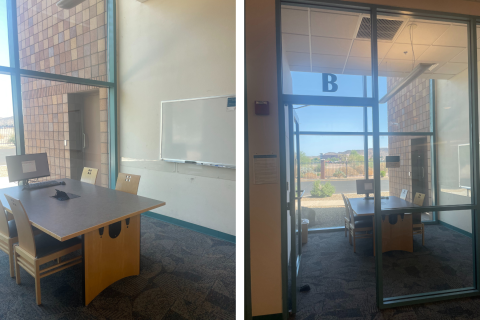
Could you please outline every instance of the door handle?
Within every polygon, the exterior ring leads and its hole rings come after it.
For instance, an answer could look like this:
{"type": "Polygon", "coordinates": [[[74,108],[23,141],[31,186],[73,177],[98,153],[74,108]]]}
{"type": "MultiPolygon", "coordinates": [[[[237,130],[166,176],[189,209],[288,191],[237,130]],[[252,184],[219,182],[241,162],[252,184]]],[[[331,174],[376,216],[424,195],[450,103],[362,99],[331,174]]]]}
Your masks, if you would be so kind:
{"type": "Polygon", "coordinates": [[[303,196],[305,192],[305,190],[298,190],[300,191],[296,191],[298,192],[296,193],[301,192],[300,196],[296,197],[295,199],[297,200],[303,198],[303,196]]]}

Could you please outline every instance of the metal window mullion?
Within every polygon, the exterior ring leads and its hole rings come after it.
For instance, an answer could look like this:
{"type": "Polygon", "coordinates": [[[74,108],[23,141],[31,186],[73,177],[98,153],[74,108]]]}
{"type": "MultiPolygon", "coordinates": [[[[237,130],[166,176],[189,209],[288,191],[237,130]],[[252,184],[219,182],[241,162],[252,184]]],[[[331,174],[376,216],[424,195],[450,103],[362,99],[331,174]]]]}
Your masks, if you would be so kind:
{"type": "Polygon", "coordinates": [[[374,221],[375,249],[376,289],[377,304],[381,309],[383,306],[383,276],[382,253],[382,247],[381,212],[380,161],[380,152],[379,117],[379,109],[378,76],[378,63],[377,40],[377,11],[374,6],[371,10],[371,54],[372,78],[372,95],[374,102],[372,105],[373,129],[373,154],[374,176],[374,183],[375,187],[374,192],[374,202],[375,208],[374,221]]]}
{"type": "MultiPolygon", "coordinates": [[[[365,106],[363,107],[364,133],[365,133],[364,138],[364,163],[365,179],[369,179],[368,164],[368,134],[367,136],[368,130],[368,108],[369,107],[365,106]]],[[[363,76],[362,78],[363,88],[363,97],[366,98],[367,96],[367,76],[363,76]]]]}
{"type": "Polygon", "coordinates": [[[12,72],[10,73],[11,77],[12,101],[14,123],[16,154],[20,155],[25,153],[24,127],[23,122],[22,97],[21,90],[21,81],[19,56],[18,33],[17,19],[16,0],[7,0],[7,24],[8,34],[9,56],[10,65],[12,72]]]}
{"type": "Polygon", "coordinates": [[[478,187],[479,179],[479,144],[478,113],[478,83],[477,60],[477,43],[476,22],[476,18],[471,18],[469,24],[468,30],[469,44],[468,56],[469,66],[469,93],[471,140],[471,192],[472,202],[475,206],[475,208],[472,212],[472,240],[474,259],[473,258],[474,284],[478,290],[480,286],[479,268],[480,264],[480,238],[478,235],[480,228],[480,219],[478,219],[478,201],[480,198],[480,188],[478,187]]]}
{"type": "Polygon", "coordinates": [[[110,188],[115,188],[117,178],[119,169],[118,166],[118,141],[117,96],[117,71],[116,48],[116,0],[108,0],[107,4],[108,16],[108,64],[108,80],[114,83],[114,86],[109,89],[108,115],[109,119],[108,128],[109,126],[108,134],[109,142],[108,146],[109,150],[109,168],[110,172],[109,177],[109,184],[110,188]]]}
{"type": "MultiPolygon", "coordinates": [[[[430,79],[430,89],[429,93],[430,97],[430,131],[433,132],[430,143],[431,151],[431,174],[432,196],[433,196],[432,203],[433,207],[438,204],[439,194],[439,189],[437,185],[438,181],[438,172],[437,153],[437,149],[436,142],[437,138],[436,115],[435,111],[436,105],[436,92],[435,88],[436,82],[434,79],[430,79]]],[[[437,223],[437,211],[433,211],[433,215],[432,220],[437,223]]]]}

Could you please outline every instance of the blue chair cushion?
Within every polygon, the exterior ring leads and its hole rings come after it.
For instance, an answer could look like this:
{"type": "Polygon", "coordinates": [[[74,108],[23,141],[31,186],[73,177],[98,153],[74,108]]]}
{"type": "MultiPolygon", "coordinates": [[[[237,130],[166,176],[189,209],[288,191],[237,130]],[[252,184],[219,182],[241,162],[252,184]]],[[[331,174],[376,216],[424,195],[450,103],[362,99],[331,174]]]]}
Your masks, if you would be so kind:
{"type": "Polygon", "coordinates": [[[42,234],[36,235],[34,239],[35,239],[36,251],[36,258],[38,259],[68,248],[81,243],[81,239],[77,238],[77,237],[63,242],[56,239],[47,234],[43,233],[42,234]]]}
{"type": "MultiPolygon", "coordinates": [[[[18,236],[17,227],[16,229],[16,224],[15,220],[12,220],[8,221],[9,232],[10,238],[14,238],[18,236]]],[[[32,226],[32,227],[33,232],[37,232],[40,230],[32,226]]]]}

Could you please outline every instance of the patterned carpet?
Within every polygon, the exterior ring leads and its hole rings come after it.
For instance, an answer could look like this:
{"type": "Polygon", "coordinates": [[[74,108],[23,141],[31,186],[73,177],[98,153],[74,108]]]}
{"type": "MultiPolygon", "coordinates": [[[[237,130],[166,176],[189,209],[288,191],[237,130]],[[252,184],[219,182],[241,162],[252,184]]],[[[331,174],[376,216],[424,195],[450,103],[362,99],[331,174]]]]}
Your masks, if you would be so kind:
{"type": "MultiPolygon", "coordinates": [[[[451,300],[451,301],[391,309],[380,312],[376,306],[375,269],[372,239],[357,239],[357,253],[355,254],[343,232],[309,234],[309,243],[304,244],[299,276],[299,285],[309,284],[311,288],[310,292],[298,293],[298,311],[296,316],[290,318],[299,320],[332,319],[480,319],[480,298],[451,300]]],[[[396,251],[384,253],[384,295],[388,297],[473,286],[472,239],[459,233],[438,225],[427,225],[425,231],[425,247],[421,247],[421,236],[414,236],[414,253],[396,251]]]]}
{"type": "Polygon", "coordinates": [[[150,218],[142,215],[141,236],[141,272],[139,276],[125,278],[115,283],[96,297],[88,307],[82,306],[82,270],[80,264],[45,278],[41,279],[42,295],[42,306],[37,306],[35,301],[34,279],[22,269],[21,273],[22,285],[17,285],[14,279],[9,277],[8,256],[0,250],[0,319],[134,319],[138,320],[149,319],[235,319],[235,244],[150,218]]]}

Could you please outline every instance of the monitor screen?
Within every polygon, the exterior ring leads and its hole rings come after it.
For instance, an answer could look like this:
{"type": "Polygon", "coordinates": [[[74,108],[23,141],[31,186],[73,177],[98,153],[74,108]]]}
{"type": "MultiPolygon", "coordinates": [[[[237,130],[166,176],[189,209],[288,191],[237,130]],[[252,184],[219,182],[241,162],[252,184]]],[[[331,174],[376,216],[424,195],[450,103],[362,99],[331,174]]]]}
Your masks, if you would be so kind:
{"type": "Polygon", "coordinates": [[[31,154],[10,156],[6,156],[6,161],[8,174],[10,182],[18,181],[22,180],[39,178],[43,177],[50,176],[47,154],[45,153],[40,153],[36,154],[31,154]]]}
{"type": "Polygon", "coordinates": [[[372,179],[366,179],[362,180],[356,180],[356,184],[357,194],[363,194],[374,193],[374,180],[372,179]]]}

